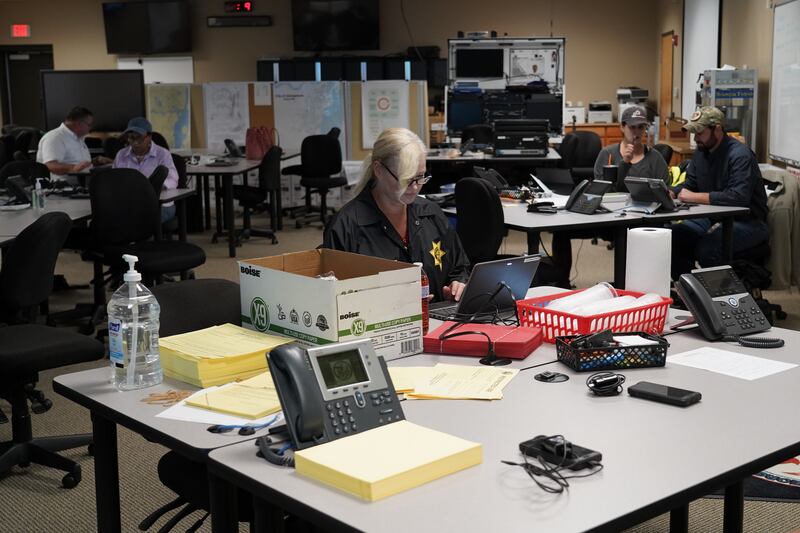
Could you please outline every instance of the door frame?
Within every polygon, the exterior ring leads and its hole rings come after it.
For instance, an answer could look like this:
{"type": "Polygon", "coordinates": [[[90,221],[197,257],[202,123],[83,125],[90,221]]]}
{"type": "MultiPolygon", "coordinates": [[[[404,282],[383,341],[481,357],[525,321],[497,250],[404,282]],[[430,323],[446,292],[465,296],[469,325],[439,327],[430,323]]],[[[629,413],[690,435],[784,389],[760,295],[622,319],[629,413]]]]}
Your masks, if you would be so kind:
{"type": "Polygon", "coordinates": [[[10,81],[8,77],[8,68],[7,55],[10,53],[35,53],[48,52],[53,56],[53,46],[50,44],[21,44],[17,45],[0,45],[0,123],[5,124],[13,123],[9,118],[10,114],[10,100],[9,96],[10,88],[10,81]]]}
{"type": "Polygon", "coordinates": [[[670,115],[674,114],[674,99],[673,95],[674,87],[674,34],[674,29],[661,34],[659,50],[659,73],[663,76],[663,68],[664,52],[663,43],[665,37],[670,36],[671,43],[670,46],[671,61],[672,67],[669,74],[670,79],[669,88],[669,106],[670,114],[664,113],[662,108],[663,96],[661,92],[664,86],[664,81],[660,75],[659,93],[659,115],[661,118],[661,127],[670,119],[670,115]]]}

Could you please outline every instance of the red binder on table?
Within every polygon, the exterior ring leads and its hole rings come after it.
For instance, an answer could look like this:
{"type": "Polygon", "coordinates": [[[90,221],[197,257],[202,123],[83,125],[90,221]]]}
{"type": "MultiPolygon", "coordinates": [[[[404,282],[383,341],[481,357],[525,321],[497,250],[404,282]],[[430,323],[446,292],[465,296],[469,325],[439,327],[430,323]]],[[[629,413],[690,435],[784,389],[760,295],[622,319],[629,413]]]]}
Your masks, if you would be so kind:
{"type": "MultiPolygon", "coordinates": [[[[536,327],[524,327],[500,325],[466,323],[448,332],[450,333],[475,331],[486,333],[492,340],[495,352],[498,357],[517,359],[524,359],[540,346],[543,339],[541,329],[536,327]]],[[[488,339],[479,333],[467,334],[443,340],[438,339],[441,334],[455,323],[447,321],[423,337],[424,352],[482,357],[487,355],[488,347],[488,339]]]]}

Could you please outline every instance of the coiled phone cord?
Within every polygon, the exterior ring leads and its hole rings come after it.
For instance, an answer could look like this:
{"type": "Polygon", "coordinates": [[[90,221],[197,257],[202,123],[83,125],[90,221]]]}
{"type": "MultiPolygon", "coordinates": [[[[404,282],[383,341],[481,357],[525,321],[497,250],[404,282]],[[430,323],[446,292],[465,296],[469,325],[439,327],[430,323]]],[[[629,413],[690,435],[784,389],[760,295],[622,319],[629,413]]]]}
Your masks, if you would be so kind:
{"type": "Polygon", "coordinates": [[[746,347],[762,349],[777,348],[783,347],[785,344],[785,340],[778,338],[756,337],[728,336],[723,338],[724,341],[731,342],[737,342],[741,345],[746,347]]]}

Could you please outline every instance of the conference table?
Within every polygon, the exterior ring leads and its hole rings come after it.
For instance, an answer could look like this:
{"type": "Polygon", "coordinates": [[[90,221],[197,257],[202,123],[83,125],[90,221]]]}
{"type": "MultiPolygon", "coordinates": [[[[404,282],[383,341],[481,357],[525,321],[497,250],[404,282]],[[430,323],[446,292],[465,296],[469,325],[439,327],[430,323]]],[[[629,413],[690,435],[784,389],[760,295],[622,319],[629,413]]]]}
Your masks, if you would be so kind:
{"type": "MultiPolygon", "coordinates": [[[[168,379],[156,387],[120,393],[110,384],[106,367],[56,377],[53,390],[90,410],[95,442],[95,479],[99,532],[120,531],[116,428],[119,424],[208,467],[213,531],[234,531],[237,486],[254,495],[256,531],[280,524],[285,510],[324,529],[351,531],[524,531],[617,531],[670,510],[674,532],[688,530],[688,503],[725,487],[725,532],[741,532],[743,507],[743,479],[800,453],[800,427],[773,422],[800,400],[798,367],[750,382],[668,362],[664,368],[624,370],[628,387],[641,379],[701,392],[704,400],[686,409],[631,398],[626,395],[603,398],[591,396],[584,383],[586,377],[557,362],[554,345],[544,343],[526,359],[513,361],[510,367],[522,370],[504,390],[503,401],[414,400],[401,403],[407,420],[483,444],[482,464],[371,504],[304,478],[291,469],[278,468],[255,456],[254,438],[208,433],[206,425],[155,417],[163,407],[144,404],[141,400],[150,394],[196,387],[168,379]],[[568,493],[557,496],[541,492],[520,468],[500,464],[501,459],[519,461],[518,443],[541,434],[563,434],[568,440],[603,453],[603,471],[591,477],[571,480],[568,493]],[[566,383],[544,383],[533,380],[534,375],[547,369],[569,375],[566,383]]],[[[799,332],[775,328],[767,334],[785,339],[785,348],[761,351],[719,342],[713,347],[785,362],[800,363],[799,332]]],[[[439,362],[475,366],[478,358],[420,354],[390,361],[388,366],[431,366],[439,362]]],[[[669,355],[711,345],[692,331],[669,335],[669,355]]],[[[550,287],[531,288],[529,297],[560,290],[550,287]]],[[[677,323],[683,311],[671,310],[668,325],[677,323]]]]}
{"type": "Polygon", "coordinates": [[[223,156],[214,156],[214,150],[197,148],[199,149],[187,149],[171,150],[177,155],[185,157],[192,155],[201,155],[199,164],[187,163],[187,175],[200,177],[196,185],[197,191],[203,198],[206,230],[211,228],[210,191],[209,179],[213,177],[215,181],[216,199],[216,232],[213,238],[215,243],[217,237],[227,234],[229,257],[236,257],[236,241],[234,219],[233,196],[233,176],[241,176],[246,183],[247,172],[259,168],[261,161],[242,158],[225,158],[226,163],[222,164],[209,162],[210,156],[223,160],[223,156]],[[222,192],[221,198],[218,191],[222,192]]]}
{"type": "MultiPolygon", "coordinates": [[[[635,227],[660,226],[671,221],[707,217],[721,220],[723,234],[723,255],[728,258],[732,257],[733,222],[735,217],[745,215],[750,211],[745,207],[710,205],[695,205],[686,210],[658,213],[651,215],[627,211],[624,215],[618,211],[588,215],[561,210],[554,214],[548,213],[531,213],[527,211],[528,203],[516,201],[503,201],[504,226],[509,229],[525,232],[528,237],[528,253],[537,253],[539,249],[538,234],[543,231],[552,232],[581,229],[581,230],[605,228],[612,229],[614,236],[614,287],[624,288],[627,253],[627,229],[635,227]]],[[[445,208],[445,213],[456,215],[456,208],[445,208]]]]}
{"type": "MultiPolygon", "coordinates": [[[[626,387],[643,380],[701,392],[703,400],[687,409],[630,397],[625,393],[614,397],[594,397],[585,386],[586,377],[557,362],[554,346],[546,343],[525,360],[512,363],[514,367],[546,366],[522,370],[504,389],[501,401],[413,400],[400,404],[409,421],[483,444],[483,463],[376,502],[366,502],[258,458],[253,443],[241,443],[209,452],[209,472],[219,485],[221,479],[254,495],[255,531],[279,531],[284,510],[326,531],[438,532],[443,531],[545,531],[552,532],[617,531],[671,511],[671,532],[688,531],[688,503],[725,487],[724,529],[727,533],[743,531],[743,479],[800,453],[800,427],[774,422],[800,401],[800,367],[752,381],[670,363],[661,368],[623,370],[626,387]],[[504,465],[501,460],[522,461],[517,444],[539,435],[561,434],[576,444],[602,452],[604,470],[590,477],[569,480],[569,490],[561,495],[545,494],[520,467],[504,465]],[[559,371],[571,379],[562,383],[545,383],[534,380],[534,375],[544,370],[559,371]]],[[[797,364],[800,359],[795,343],[800,341],[800,333],[774,328],[769,335],[785,338],[787,346],[773,350],[753,350],[730,344],[714,344],[716,348],[797,364]]],[[[429,366],[437,363],[478,364],[474,358],[424,354],[390,362],[389,366],[429,366]]],[[[669,355],[710,345],[692,331],[669,336],[669,355]]],[[[218,508],[235,509],[235,490],[221,491],[226,499],[212,501],[212,518],[218,508]]],[[[214,531],[231,531],[236,519],[227,510],[213,521],[214,531]]]]}
{"type": "MultiPolygon", "coordinates": [[[[34,209],[30,207],[22,209],[9,211],[0,211],[0,247],[6,246],[15,239],[17,235],[44,214],[52,212],[65,212],[74,223],[91,219],[91,206],[89,198],[74,198],[53,194],[48,194],[44,209],[34,209]]],[[[184,200],[197,192],[193,189],[174,189],[162,191],[159,199],[159,203],[176,202],[176,214],[179,224],[179,240],[186,241],[186,213],[184,200]]]]}

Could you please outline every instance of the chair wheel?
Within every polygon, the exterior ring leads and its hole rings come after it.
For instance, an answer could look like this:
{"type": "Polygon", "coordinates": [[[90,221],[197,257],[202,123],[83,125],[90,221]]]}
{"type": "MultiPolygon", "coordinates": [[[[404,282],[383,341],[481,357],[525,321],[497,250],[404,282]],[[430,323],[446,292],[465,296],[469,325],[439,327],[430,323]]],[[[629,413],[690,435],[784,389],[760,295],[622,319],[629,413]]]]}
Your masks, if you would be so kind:
{"type": "Polygon", "coordinates": [[[67,474],[62,478],[62,484],[63,488],[67,489],[71,489],[78,485],[82,478],[80,467],[78,464],[74,470],[74,471],[67,474]]]}

